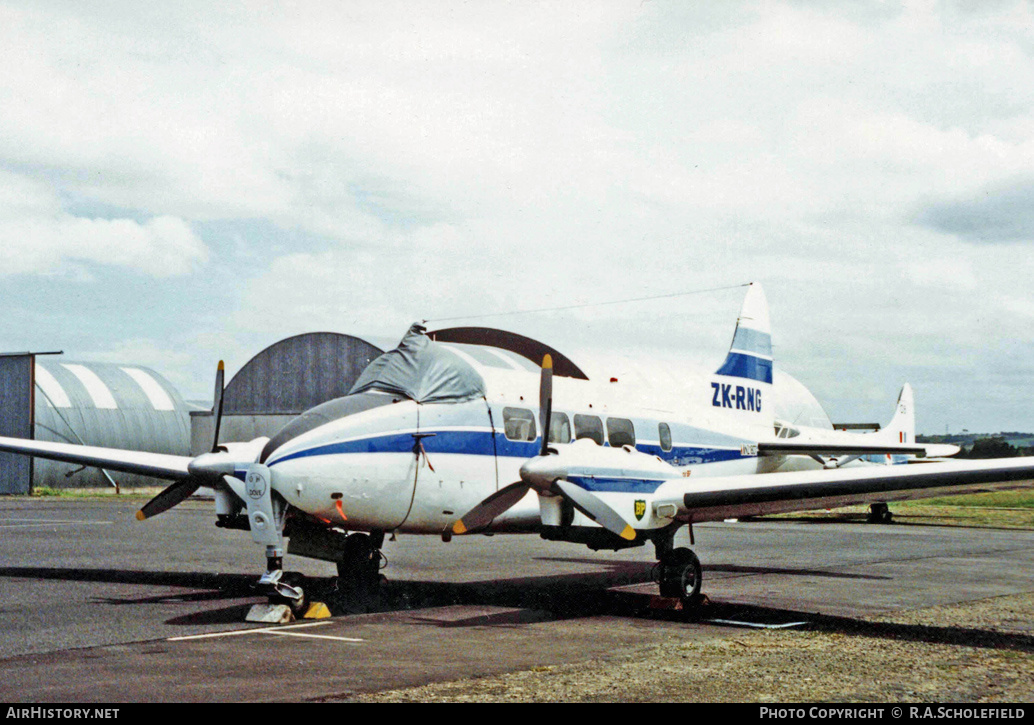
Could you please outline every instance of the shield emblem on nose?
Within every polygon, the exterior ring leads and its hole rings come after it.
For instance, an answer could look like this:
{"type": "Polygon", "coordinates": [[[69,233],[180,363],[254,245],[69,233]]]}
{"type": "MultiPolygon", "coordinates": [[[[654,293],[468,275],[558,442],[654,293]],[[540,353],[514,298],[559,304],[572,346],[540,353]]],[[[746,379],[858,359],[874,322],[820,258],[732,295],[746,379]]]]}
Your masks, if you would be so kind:
{"type": "Polygon", "coordinates": [[[636,499],[634,505],[634,510],[635,516],[637,520],[641,520],[645,514],[646,510],[646,501],[641,499],[636,499]]]}

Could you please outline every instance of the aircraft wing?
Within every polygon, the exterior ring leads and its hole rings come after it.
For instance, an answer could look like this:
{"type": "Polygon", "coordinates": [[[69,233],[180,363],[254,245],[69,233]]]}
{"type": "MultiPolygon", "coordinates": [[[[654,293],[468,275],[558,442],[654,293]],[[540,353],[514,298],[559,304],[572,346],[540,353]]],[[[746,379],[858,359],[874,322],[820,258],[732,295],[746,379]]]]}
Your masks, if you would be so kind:
{"type": "Polygon", "coordinates": [[[927,446],[913,445],[876,444],[805,441],[799,442],[781,440],[772,442],[758,442],[758,455],[858,455],[881,454],[909,454],[923,456],[927,455],[927,446]]]}
{"type": "Polygon", "coordinates": [[[698,522],[767,514],[840,507],[850,505],[913,499],[945,495],[1028,487],[1034,484],[1034,458],[1010,458],[979,461],[939,461],[920,466],[864,466],[806,471],[735,476],[674,479],[661,485],[654,495],[652,503],[659,516],[668,516],[661,511],[672,511],[680,521],[698,522]]]}
{"type": "Polygon", "coordinates": [[[146,452],[4,437],[0,437],[0,452],[20,453],[48,459],[170,480],[179,480],[191,477],[187,465],[194,459],[190,457],[146,452]]]}

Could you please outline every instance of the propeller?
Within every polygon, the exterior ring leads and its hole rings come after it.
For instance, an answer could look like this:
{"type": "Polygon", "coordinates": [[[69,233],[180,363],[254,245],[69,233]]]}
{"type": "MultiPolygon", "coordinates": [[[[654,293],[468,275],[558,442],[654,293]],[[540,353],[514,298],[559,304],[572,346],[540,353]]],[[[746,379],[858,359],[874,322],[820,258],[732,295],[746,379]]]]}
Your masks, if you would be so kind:
{"type": "Polygon", "coordinates": [[[200,486],[202,482],[192,477],[174,483],[166,488],[145,504],[136,514],[136,519],[142,521],[170,509],[192,495],[200,486]]]}
{"type": "Polygon", "coordinates": [[[211,455],[217,453],[219,446],[218,442],[223,408],[224,384],[224,363],[221,359],[218,364],[215,383],[213,408],[214,424],[213,442],[210,453],[199,457],[188,466],[192,476],[171,484],[150,500],[136,513],[136,519],[142,521],[169,510],[194,494],[199,487],[208,481],[217,482],[225,472],[232,474],[232,463],[227,472],[225,462],[211,460],[211,455]]]}
{"type": "Polygon", "coordinates": [[[211,450],[214,454],[218,449],[218,445],[222,414],[223,410],[224,386],[224,361],[220,360],[218,364],[217,369],[213,399],[213,409],[214,425],[213,442],[211,450]]]}
{"type": "Polygon", "coordinates": [[[603,527],[625,539],[631,541],[636,538],[635,530],[612,508],[596,496],[585,489],[567,480],[559,479],[554,482],[554,487],[559,489],[563,496],[569,500],[577,509],[603,527]]]}
{"type": "Polygon", "coordinates": [[[453,534],[460,534],[486,527],[496,518],[516,504],[533,488],[540,493],[549,493],[563,497],[577,509],[604,528],[629,541],[634,540],[636,536],[635,530],[611,507],[594,494],[564,478],[566,471],[562,461],[555,462],[549,459],[561,455],[555,450],[549,448],[549,440],[552,406],[552,357],[547,354],[543,360],[540,381],[540,422],[542,429],[542,444],[539,456],[529,460],[520,469],[521,480],[504,487],[486,498],[451,526],[453,534]]]}
{"type": "Polygon", "coordinates": [[[452,532],[458,535],[487,526],[494,519],[510,508],[522,499],[530,489],[530,485],[522,480],[511,484],[497,491],[482,501],[452,525],[452,532]]]}
{"type": "Polygon", "coordinates": [[[542,428],[542,443],[540,456],[548,456],[548,447],[551,419],[552,391],[552,355],[546,354],[543,359],[540,380],[540,393],[539,397],[540,407],[540,421],[542,428]]]}

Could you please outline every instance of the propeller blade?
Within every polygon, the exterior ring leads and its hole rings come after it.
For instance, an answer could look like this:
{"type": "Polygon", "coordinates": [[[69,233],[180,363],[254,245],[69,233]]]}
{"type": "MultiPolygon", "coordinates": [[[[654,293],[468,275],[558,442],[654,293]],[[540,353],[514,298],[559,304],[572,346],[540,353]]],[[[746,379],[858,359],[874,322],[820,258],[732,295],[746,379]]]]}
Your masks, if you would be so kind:
{"type": "Polygon", "coordinates": [[[546,354],[543,359],[540,381],[540,394],[539,398],[540,408],[540,421],[542,428],[542,445],[540,455],[547,455],[551,420],[552,390],[552,355],[546,354]]]}
{"type": "Polygon", "coordinates": [[[530,487],[523,480],[502,488],[485,499],[452,525],[452,532],[458,535],[485,527],[494,519],[513,506],[525,496],[530,487]]]}
{"type": "Polygon", "coordinates": [[[561,479],[554,481],[554,487],[579,510],[604,528],[629,541],[635,540],[636,532],[617,512],[595,495],[571,482],[561,479]]]}
{"type": "Polygon", "coordinates": [[[224,387],[224,363],[221,359],[218,364],[213,400],[213,409],[214,425],[213,442],[211,451],[215,453],[218,449],[219,437],[223,407],[224,387]]]}
{"type": "Polygon", "coordinates": [[[149,501],[136,513],[136,518],[141,521],[161,513],[175,506],[193,494],[202,483],[194,478],[188,478],[176,482],[170,485],[149,501]]]}

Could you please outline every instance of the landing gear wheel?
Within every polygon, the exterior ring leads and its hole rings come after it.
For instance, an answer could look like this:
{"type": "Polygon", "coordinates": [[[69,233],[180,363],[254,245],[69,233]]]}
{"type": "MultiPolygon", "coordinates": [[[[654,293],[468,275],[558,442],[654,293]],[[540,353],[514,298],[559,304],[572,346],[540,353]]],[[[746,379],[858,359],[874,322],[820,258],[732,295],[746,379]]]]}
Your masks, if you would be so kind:
{"type": "Polygon", "coordinates": [[[870,505],[869,513],[867,519],[868,523],[881,523],[888,524],[892,522],[893,515],[887,503],[878,502],[870,505]]]}
{"type": "Polygon", "coordinates": [[[660,559],[660,592],[662,596],[667,597],[679,598],[685,606],[694,604],[699,601],[702,578],[702,570],[699,560],[693,551],[687,548],[679,547],[665,553],[660,559]]]}
{"type": "Polygon", "coordinates": [[[347,537],[342,558],[337,564],[338,576],[338,590],[347,595],[352,595],[362,603],[370,605],[378,593],[381,581],[380,570],[381,557],[380,550],[375,546],[370,535],[354,533],[347,537]]]}
{"type": "Polygon", "coordinates": [[[270,603],[277,604],[285,604],[290,607],[291,611],[296,617],[300,617],[308,609],[308,596],[303,586],[304,576],[298,573],[292,572],[286,572],[281,578],[281,582],[297,590],[301,595],[297,598],[293,598],[280,595],[274,595],[269,597],[270,603]]]}

